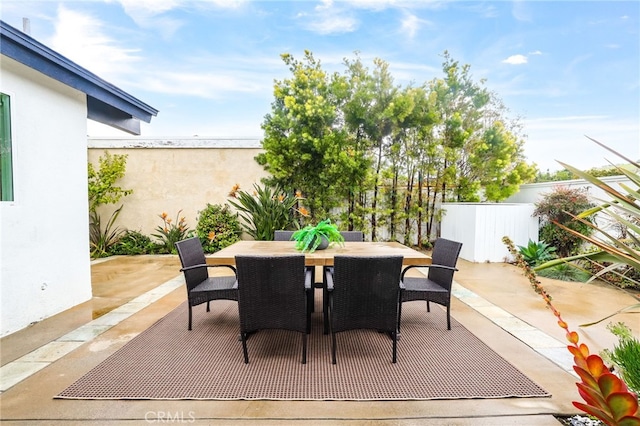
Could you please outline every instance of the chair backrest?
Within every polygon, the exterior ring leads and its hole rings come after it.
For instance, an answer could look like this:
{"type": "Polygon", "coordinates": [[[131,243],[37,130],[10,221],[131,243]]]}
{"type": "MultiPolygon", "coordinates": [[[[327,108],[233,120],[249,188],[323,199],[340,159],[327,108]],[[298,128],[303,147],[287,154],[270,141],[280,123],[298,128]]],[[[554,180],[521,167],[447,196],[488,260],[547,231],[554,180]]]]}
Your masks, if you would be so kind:
{"type": "Polygon", "coordinates": [[[363,242],[364,240],[364,233],[361,231],[340,231],[340,235],[341,234],[345,241],[358,242],[363,242]]]}
{"type": "MultiPolygon", "coordinates": [[[[202,265],[206,264],[206,261],[202,245],[198,237],[193,237],[175,243],[183,269],[184,268],[197,265],[202,265]]],[[[208,278],[208,271],[206,267],[196,268],[184,272],[187,289],[190,290],[208,278]]]]}
{"type": "MultiPolygon", "coordinates": [[[[446,266],[454,268],[457,262],[462,245],[461,243],[442,238],[438,238],[435,243],[432,255],[432,264],[446,266]]],[[[450,291],[455,270],[450,270],[439,268],[429,268],[428,278],[450,291]]]]}
{"type": "Polygon", "coordinates": [[[335,256],[334,263],[331,317],[332,315],[332,329],[336,332],[362,328],[395,331],[398,319],[399,289],[400,278],[403,260],[403,256],[375,257],[345,256],[335,256]]]}
{"type": "Polygon", "coordinates": [[[295,331],[306,332],[307,297],[305,291],[305,255],[287,255],[285,256],[236,256],[236,264],[238,287],[238,303],[241,331],[248,332],[263,329],[282,329],[295,331]]]}
{"type": "Polygon", "coordinates": [[[274,241],[289,241],[295,231],[279,230],[275,230],[274,233],[274,241]]]}

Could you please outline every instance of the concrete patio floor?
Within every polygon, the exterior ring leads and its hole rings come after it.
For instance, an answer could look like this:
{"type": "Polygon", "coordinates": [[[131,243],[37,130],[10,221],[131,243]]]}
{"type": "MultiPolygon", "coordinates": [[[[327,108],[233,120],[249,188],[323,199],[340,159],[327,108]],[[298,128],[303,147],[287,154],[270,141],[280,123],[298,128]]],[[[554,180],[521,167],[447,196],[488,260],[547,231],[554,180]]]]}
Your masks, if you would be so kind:
{"type": "MultiPolygon", "coordinates": [[[[559,425],[554,415],[569,415],[579,413],[570,402],[578,398],[563,332],[554,317],[518,270],[509,264],[476,264],[459,260],[451,314],[488,345],[551,394],[549,398],[521,398],[415,401],[250,401],[76,400],[58,400],[53,397],[137,335],[183,302],[186,296],[177,256],[135,256],[110,258],[92,263],[93,298],[87,302],[0,339],[1,384],[0,405],[0,420],[3,424],[56,425],[87,423],[99,425],[180,423],[238,425],[246,424],[403,425],[559,425]]],[[[572,283],[541,279],[564,318],[593,352],[612,347],[618,341],[606,328],[606,322],[582,330],[577,325],[597,319],[637,302],[633,295],[604,285],[572,283]]],[[[637,315],[621,313],[612,320],[625,322],[638,335],[640,326],[637,315]]],[[[400,363],[403,346],[399,342],[400,363]]],[[[419,374],[438,374],[426,371],[419,374]]],[[[239,344],[238,357],[242,356],[239,344]]]]}

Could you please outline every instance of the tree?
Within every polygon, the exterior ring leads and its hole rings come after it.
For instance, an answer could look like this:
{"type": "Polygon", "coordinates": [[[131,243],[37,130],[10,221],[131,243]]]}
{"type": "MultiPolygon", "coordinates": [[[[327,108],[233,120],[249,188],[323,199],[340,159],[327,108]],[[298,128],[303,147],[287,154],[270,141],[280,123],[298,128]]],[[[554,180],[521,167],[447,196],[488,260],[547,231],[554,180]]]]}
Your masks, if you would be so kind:
{"type": "Polygon", "coordinates": [[[331,209],[340,205],[346,184],[345,179],[356,179],[360,174],[363,161],[352,148],[351,139],[341,123],[342,118],[339,108],[346,94],[347,82],[336,74],[329,76],[322,70],[321,65],[309,51],[305,51],[304,61],[298,61],[288,54],[280,55],[292,73],[292,78],[276,81],[271,113],[267,114],[262,125],[265,135],[262,144],[265,152],[255,158],[272,176],[267,183],[280,186],[288,192],[301,191],[306,201],[313,222],[329,214],[331,209]]]}

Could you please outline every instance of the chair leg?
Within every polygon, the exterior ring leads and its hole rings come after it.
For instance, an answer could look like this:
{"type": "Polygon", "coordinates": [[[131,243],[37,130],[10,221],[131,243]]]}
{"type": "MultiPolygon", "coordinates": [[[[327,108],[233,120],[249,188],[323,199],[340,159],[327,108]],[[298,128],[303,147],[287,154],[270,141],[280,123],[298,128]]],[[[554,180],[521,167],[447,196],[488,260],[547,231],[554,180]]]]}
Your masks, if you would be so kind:
{"type": "Polygon", "coordinates": [[[331,332],[332,340],[332,364],[336,364],[336,340],[335,333],[331,332]]]}
{"type": "Polygon", "coordinates": [[[428,298],[426,301],[427,308],[427,312],[430,312],[430,304],[428,298]]]}
{"type": "Polygon", "coordinates": [[[307,354],[307,334],[303,333],[303,350],[302,363],[305,364],[306,364],[307,354]]]}
{"type": "Polygon", "coordinates": [[[188,311],[188,330],[192,330],[192,307],[190,303],[189,302],[188,311]]]}
{"type": "Polygon", "coordinates": [[[393,349],[392,362],[395,363],[397,362],[397,332],[393,332],[392,334],[393,338],[393,349]]]}
{"type": "Polygon", "coordinates": [[[249,363],[248,353],[246,339],[247,341],[247,333],[241,332],[242,344],[243,347],[244,363],[247,364],[249,363]]]}
{"type": "Polygon", "coordinates": [[[308,335],[311,331],[311,314],[314,310],[313,309],[314,304],[315,304],[314,300],[314,296],[315,290],[313,286],[310,290],[307,290],[307,333],[308,335]]]}
{"type": "Polygon", "coordinates": [[[401,320],[402,305],[402,301],[400,301],[398,309],[398,333],[400,332],[401,320]]]}
{"type": "Polygon", "coordinates": [[[447,313],[447,329],[450,330],[451,330],[450,312],[450,306],[448,303],[446,307],[447,313]]]}
{"type": "Polygon", "coordinates": [[[210,312],[210,301],[207,301],[207,303],[206,312],[210,312]]]}
{"type": "Polygon", "coordinates": [[[327,287],[326,272],[323,266],[322,286],[323,298],[323,334],[329,334],[329,329],[328,320],[329,322],[328,313],[328,292],[327,287]]]}

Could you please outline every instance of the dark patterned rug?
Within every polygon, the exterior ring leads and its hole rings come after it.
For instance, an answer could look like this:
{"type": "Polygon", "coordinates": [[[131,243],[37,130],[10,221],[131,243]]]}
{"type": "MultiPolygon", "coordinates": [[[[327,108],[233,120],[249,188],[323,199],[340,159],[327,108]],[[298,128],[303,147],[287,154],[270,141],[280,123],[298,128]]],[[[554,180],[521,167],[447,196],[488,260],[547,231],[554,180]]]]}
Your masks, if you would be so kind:
{"type": "Polygon", "coordinates": [[[307,365],[301,363],[302,339],[299,333],[271,330],[261,331],[248,338],[249,364],[244,364],[241,343],[238,339],[239,327],[236,302],[216,301],[211,304],[211,312],[207,313],[203,304],[195,307],[193,330],[187,331],[187,307],[185,303],[147,329],[62,392],[56,398],[85,399],[319,400],[412,400],[529,397],[551,396],[452,318],[452,330],[446,330],[445,312],[435,305],[428,314],[424,303],[415,302],[403,304],[402,336],[398,343],[398,363],[392,364],[392,342],[388,336],[375,331],[359,330],[337,334],[337,365],[331,363],[331,337],[322,333],[322,313],[312,314],[313,328],[309,336],[307,365]]]}

